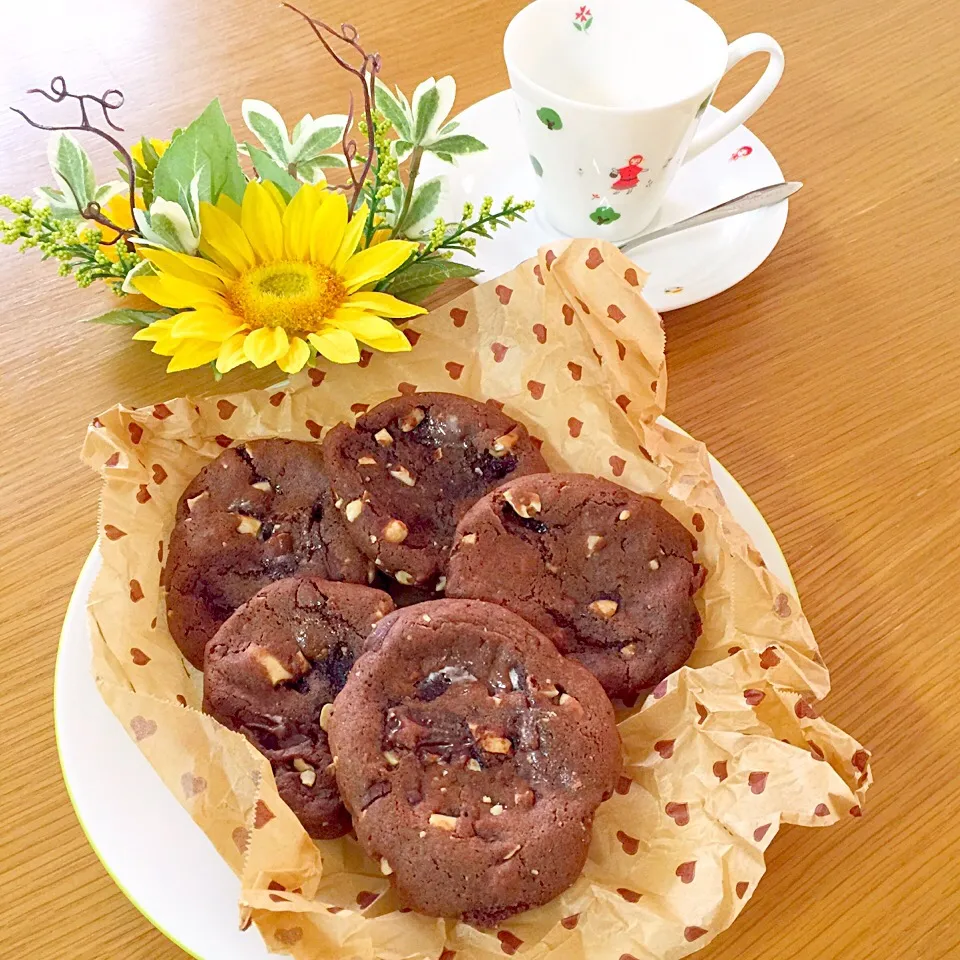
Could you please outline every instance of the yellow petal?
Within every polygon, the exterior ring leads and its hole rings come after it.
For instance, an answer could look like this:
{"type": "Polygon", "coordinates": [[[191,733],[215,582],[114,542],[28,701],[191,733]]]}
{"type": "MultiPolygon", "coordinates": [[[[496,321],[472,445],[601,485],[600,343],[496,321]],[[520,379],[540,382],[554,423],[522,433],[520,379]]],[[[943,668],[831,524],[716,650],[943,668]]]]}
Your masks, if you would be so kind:
{"type": "Polygon", "coordinates": [[[199,367],[211,362],[217,357],[220,348],[220,344],[202,340],[195,340],[190,339],[181,341],[167,367],[168,373],[199,367]]]}
{"type": "Polygon", "coordinates": [[[239,225],[241,222],[241,206],[229,196],[223,192],[218,198],[216,204],[217,209],[225,213],[239,225]]]}
{"type": "Polygon", "coordinates": [[[392,231],[390,228],[379,228],[373,232],[370,242],[368,246],[371,247],[379,244],[390,238],[392,231]]]}
{"type": "Polygon", "coordinates": [[[284,356],[277,360],[277,365],[286,373],[295,373],[300,371],[309,359],[310,353],[309,347],[305,341],[297,336],[290,339],[290,345],[287,352],[284,356]]]}
{"type": "Polygon", "coordinates": [[[283,246],[282,223],[279,210],[262,184],[252,181],[246,186],[241,212],[241,222],[242,228],[260,263],[274,262],[283,258],[283,246]]]}
{"type": "Polygon", "coordinates": [[[342,271],[341,275],[349,293],[355,292],[365,285],[384,278],[402,265],[417,248],[417,244],[408,241],[390,240],[360,252],[351,258],[342,271]]]}
{"type": "Polygon", "coordinates": [[[426,313],[426,308],[415,304],[408,303],[388,294],[369,291],[361,291],[348,296],[345,302],[345,306],[363,309],[381,316],[397,318],[407,318],[426,313]]]}
{"type": "Polygon", "coordinates": [[[261,185],[268,194],[275,204],[282,219],[286,206],[286,201],[277,186],[273,183],[269,181],[261,181],[261,185]]]}
{"type": "Polygon", "coordinates": [[[243,320],[232,313],[204,308],[182,313],[177,316],[177,321],[172,330],[172,336],[180,338],[194,338],[221,343],[246,327],[243,320]]]}
{"type": "Polygon", "coordinates": [[[361,320],[370,315],[367,312],[358,308],[345,305],[335,309],[332,316],[326,321],[336,326],[342,326],[347,322],[361,320]]]}
{"type": "Polygon", "coordinates": [[[156,303],[176,309],[192,308],[202,305],[207,305],[215,308],[224,304],[224,298],[203,286],[168,275],[134,277],[133,284],[137,290],[156,303]]]}
{"type": "Polygon", "coordinates": [[[287,335],[284,329],[279,327],[261,327],[248,334],[244,343],[245,356],[257,367],[262,368],[274,362],[285,355],[290,347],[287,335]]]}
{"type": "Polygon", "coordinates": [[[132,339],[140,341],[157,341],[164,338],[169,338],[171,329],[179,316],[174,316],[155,321],[147,326],[140,329],[134,334],[132,339]]]}
{"type": "Polygon", "coordinates": [[[199,248],[200,252],[223,268],[232,270],[237,274],[254,265],[256,261],[253,251],[239,224],[230,215],[206,202],[201,202],[200,209],[201,233],[199,248]]]}
{"type": "Polygon", "coordinates": [[[385,319],[368,315],[357,319],[333,319],[338,327],[349,332],[357,339],[378,350],[385,352],[406,352],[412,349],[411,345],[400,329],[385,319]]]}
{"type": "Polygon", "coordinates": [[[246,333],[237,333],[221,344],[216,363],[218,372],[225,374],[239,365],[248,362],[244,347],[246,333]]]}
{"type": "Polygon", "coordinates": [[[365,203],[354,214],[347,225],[339,248],[333,263],[333,268],[340,273],[344,267],[356,251],[365,227],[368,211],[365,203]]]}
{"type": "Polygon", "coordinates": [[[165,337],[157,340],[152,349],[151,352],[158,355],[170,357],[174,356],[179,348],[183,345],[184,341],[170,337],[165,337]]]}
{"type": "Polygon", "coordinates": [[[313,262],[328,266],[331,264],[342,242],[347,224],[347,202],[341,193],[332,193],[320,206],[314,217],[311,234],[310,247],[310,258],[313,262]]]}
{"type": "Polygon", "coordinates": [[[323,199],[324,191],[310,185],[304,185],[298,190],[285,210],[283,217],[284,246],[286,256],[291,259],[303,261],[309,259],[310,249],[310,241],[314,217],[323,199]]]}
{"type": "Polygon", "coordinates": [[[360,352],[355,338],[348,331],[332,328],[326,328],[317,333],[308,334],[307,338],[322,356],[336,363],[357,363],[360,358],[360,352]]]}
{"type": "Polygon", "coordinates": [[[162,273],[198,284],[218,292],[224,291],[227,285],[236,275],[230,276],[221,268],[215,264],[202,258],[151,247],[140,247],[139,251],[143,257],[155,265],[162,273]]]}

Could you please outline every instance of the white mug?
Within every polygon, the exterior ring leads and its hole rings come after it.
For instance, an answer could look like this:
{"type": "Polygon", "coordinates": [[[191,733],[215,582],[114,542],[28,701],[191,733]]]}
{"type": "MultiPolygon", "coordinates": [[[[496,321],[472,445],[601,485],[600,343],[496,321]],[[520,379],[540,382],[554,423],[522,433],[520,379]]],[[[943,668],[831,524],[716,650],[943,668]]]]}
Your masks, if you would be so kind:
{"type": "Polygon", "coordinates": [[[536,0],[513,17],[504,37],[504,54],[531,162],[542,181],[537,207],[553,227],[571,236],[598,236],[615,241],[633,238],[651,222],[678,168],[745,122],[766,100],[783,74],[783,52],[773,37],[760,33],[749,34],[728,45],[720,26],[701,9],[684,0],[536,0]],[[700,131],[699,122],[723,76],[743,58],[759,51],[770,55],[767,67],[753,89],[722,117],[700,131]]]}

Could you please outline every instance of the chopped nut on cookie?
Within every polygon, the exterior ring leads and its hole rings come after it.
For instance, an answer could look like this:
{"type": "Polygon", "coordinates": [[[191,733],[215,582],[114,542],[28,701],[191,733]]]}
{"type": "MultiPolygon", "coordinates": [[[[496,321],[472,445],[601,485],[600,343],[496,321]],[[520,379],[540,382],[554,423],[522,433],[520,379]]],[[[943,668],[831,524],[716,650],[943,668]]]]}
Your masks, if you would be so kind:
{"type": "Polygon", "coordinates": [[[618,602],[608,599],[599,599],[589,604],[589,609],[598,616],[604,619],[609,619],[615,615],[618,609],[618,602]]]}

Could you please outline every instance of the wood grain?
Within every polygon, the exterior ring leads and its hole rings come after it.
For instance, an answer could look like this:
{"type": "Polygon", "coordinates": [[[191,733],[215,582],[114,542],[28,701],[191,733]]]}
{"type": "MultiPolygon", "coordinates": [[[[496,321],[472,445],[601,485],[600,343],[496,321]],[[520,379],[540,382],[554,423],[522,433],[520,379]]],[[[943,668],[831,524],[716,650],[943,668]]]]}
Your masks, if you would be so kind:
{"type": "MultiPolygon", "coordinates": [[[[960,589],[960,375],[960,314],[956,289],[960,251],[959,23],[953,0],[812,0],[768,5],[757,0],[710,0],[706,5],[731,36],[762,29],[776,35],[787,52],[787,73],[772,100],[751,123],[791,177],[805,180],[780,246],[757,272],[730,292],[667,317],[671,416],[709,446],[749,491],[780,539],[834,678],[827,714],[874,750],[877,781],[863,819],[827,830],[786,829],[771,847],[768,874],[739,922],[700,955],[711,960],[941,959],[960,955],[960,826],[956,798],[960,769],[956,608],[960,589]]],[[[185,955],[150,926],[114,885],[84,840],[61,781],[53,736],[51,690],[59,627],[74,580],[95,538],[97,483],[77,459],[84,428],[93,414],[121,400],[134,405],[213,388],[205,372],[165,377],[161,363],[121,330],[76,325],[110,297],[77,291],[36,260],[1,251],[0,400],[2,471],[0,670],[0,957],[173,960],[185,955]]],[[[341,109],[346,86],[298,23],[267,0],[144,0],[134,3],[33,0],[0,11],[0,103],[24,105],[23,90],[60,73],[90,90],[120,85],[127,95],[126,129],[161,133],[190,120],[216,92],[239,131],[239,101],[247,94],[279,105],[287,117],[341,109]]],[[[387,77],[409,89],[425,75],[456,74],[462,106],[505,86],[499,37],[519,2],[370,0],[361,5],[331,0],[321,10],[332,22],[351,17],[384,54],[387,77]]],[[[45,141],[5,110],[0,116],[0,188],[24,195],[45,168],[45,141]]],[[[760,70],[750,62],[725,83],[718,104],[727,106],[760,70]]],[[[235,375],[230,389],[266,384],[264,373],[235,375]]]]}

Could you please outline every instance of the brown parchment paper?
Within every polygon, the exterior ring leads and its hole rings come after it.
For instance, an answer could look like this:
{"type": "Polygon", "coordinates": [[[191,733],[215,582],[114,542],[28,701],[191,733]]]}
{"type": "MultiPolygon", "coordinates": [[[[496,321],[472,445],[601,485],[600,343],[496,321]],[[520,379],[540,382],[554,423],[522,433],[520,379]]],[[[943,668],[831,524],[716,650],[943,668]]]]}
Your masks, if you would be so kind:
{"type": "Polygon", "coordinates": [[[823,826],[857,816],[871,779],[868,751],[818,715],[813,703],[829,691],[829,677],[795,594],[772,575],[723,502],[702,444],[656,423],[667,397],[663,331],[658,316],[640,296],[645,276],[613,247],[587,240],[542,249],[538,257],[406,326],[412,354],[363,356],[361,365],[307,371],[281,387],[202,400],[178,399],[135,410],[117,407],[93,421],[83,456],[103,477],[101,532],[102,568],[89,602],[95,673],[103,696],[159,774],[242,879],[241,923],[256,922],[270,950],[301,958],[475,960],[513,955],[538,960],[666,960],[694,953],[734,921],[764,873],[764,852],[782,823],[823,826]],[[277,793],[270,767],[246,741],[200,713],[200,676],[184,664],[166,628],[159,580],[177,498],[199,468],[233,442],[276,435],[308,440],[390,396],[415,389],[450,391],[499,402],[539,437],[551,468],[594,473],[654,496],[695,534],[707,578],[698,600],[705,628],[689,664],[659,685],[644,701],[620,715],[626,766],[615,796],[598,811],[588,864],[576,885],[554,901],[489,931],[400,911],[388,881],[351,839],[313,844],[277,793]]]}

